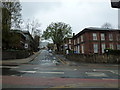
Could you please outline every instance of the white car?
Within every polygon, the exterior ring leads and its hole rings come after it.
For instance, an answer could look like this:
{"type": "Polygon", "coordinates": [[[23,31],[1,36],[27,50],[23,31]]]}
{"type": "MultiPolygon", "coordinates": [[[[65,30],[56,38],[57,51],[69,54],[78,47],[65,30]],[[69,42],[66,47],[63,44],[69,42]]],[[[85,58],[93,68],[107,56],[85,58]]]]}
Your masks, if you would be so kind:
{"type": "Polygon", "coordinates": [[[50,48],[49,53],[52,53],[52,50],[50,48]]]}

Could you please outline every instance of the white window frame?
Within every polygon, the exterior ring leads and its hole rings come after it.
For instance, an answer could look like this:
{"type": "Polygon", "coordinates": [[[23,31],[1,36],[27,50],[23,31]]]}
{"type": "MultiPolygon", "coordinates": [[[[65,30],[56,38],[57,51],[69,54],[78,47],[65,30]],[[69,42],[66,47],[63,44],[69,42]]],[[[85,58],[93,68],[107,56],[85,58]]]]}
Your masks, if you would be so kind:
{"type": "Polygon", "coordinates": [[[103,33],[101,33],[101,40],[105,40],[105,34],[103,33]]]}
{"type": "Polygon", "coordinates": [[[97,40],[97,33],[93,33],[93,40],[97,40]]]}
{"type": "Polygon", "coordinates": [[[78,45],[80,43],[79,39],[80,40],[78,36],[77,41],[78,45]]]}
{"type": "Polygon", "coordinates": [[[94,53],[98,53],[98,44],[93,44],[94,53]]]}
{"type": "Polygon", "coordinates": [[[81,42],[83,42],[83,35],[81,35],[81,42]]]}
{"type": "Polygon", "coordinates": [[[74,44],[75,46],[76,42],[74,39],[74,44]]]}
{"type": "Polygon", "coordinates": [[[69,39],[69,44],[71,44],[71,39],[69,39]]]}
{"type": "Polygon", "coordinates": [[[84,45],[81,45],[81,53],[84,54],[84,45]]]}
{"type": "Polygon", "coordinates": [[[109,40],[112,41],[113,40],[113,36],[110,32],[109,36],[109,40]]]}
{"type": "Polygon", "coordinates": [[[117,34],[116,39],[118,42],[119,40],[119,34],[117,34]]]}
{"type": "Polygon", "coordinates": [[[114,49],[114,47],[112,43],[110,43],[109,46],[110,49],[114,49]]]}
{"type": "Polygon", "coordinates": [[[120,44],[117,44],[117,50],[120,50],[120,44]]]}
{"type": "Polygon", "coordinates": [[[103,54],[106,47],[106,45],[104,44],[101,45],[102,51],[103,54]]]}
{"type": "Polygon", "coordinates": [[[70,44],[69,47],[70,51],[72,49],[70,44]]]}
{"type": "Polygon", "coordinates": [[[80,46],[78,44],[77,49],[77,53],[80,53],[80,46]]]}
{"type": "Polygon", "coordinates": [[[76,54],[77,52],[78,54],[78,50],[77,49],[78,49],[76,45],[76,54]]]}

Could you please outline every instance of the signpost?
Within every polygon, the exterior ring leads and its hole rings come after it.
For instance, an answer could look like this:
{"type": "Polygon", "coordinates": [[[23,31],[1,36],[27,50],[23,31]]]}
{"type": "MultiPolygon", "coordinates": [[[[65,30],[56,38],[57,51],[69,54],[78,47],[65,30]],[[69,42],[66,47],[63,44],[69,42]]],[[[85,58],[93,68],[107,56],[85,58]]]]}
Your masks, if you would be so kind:
{"type": "Polygon", "coordinates": [[[24,48],[27,49],[28,47],[28,43],[25,43],[24,48]]]}
{"type": "Polygon", "coordinates": [[[66,50],[68,47],[68,45],[66,44],[64,46],[66,50]]]}

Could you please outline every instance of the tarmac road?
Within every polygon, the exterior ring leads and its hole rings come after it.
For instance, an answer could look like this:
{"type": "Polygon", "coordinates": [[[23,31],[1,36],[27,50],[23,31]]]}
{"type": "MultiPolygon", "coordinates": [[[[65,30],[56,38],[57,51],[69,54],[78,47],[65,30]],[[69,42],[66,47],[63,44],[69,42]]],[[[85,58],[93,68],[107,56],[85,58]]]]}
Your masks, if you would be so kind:
{"type": "Polygon", "coordinates": [[[1,67],[3,72],[2,75],[2,84],[3,88],[116,88],[117,90],[118,86],[118,83],[120,74],[118,72],[118,65],[112,64],[84,64],[74,65],[66,64],[69,62],[69,63],[73,63],[73,62],[65,61],[67,63],[64,63],[61,60],[51,53],[50,53],[46,50],[42,50],[34,59],[34,60],[28,63],[19,65],[9,66],[11,65],[6,65],[2,67],[1,67]]]}

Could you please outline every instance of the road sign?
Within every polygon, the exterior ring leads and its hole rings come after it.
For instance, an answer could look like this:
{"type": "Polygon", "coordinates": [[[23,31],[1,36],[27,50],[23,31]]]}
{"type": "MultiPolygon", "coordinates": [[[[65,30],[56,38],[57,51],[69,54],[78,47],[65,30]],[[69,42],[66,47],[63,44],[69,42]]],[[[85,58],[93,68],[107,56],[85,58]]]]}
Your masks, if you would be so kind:
{"type": "Polygon", "coordinates": [[[111,4],[112,8],[120,8],[120,0],[111,0],[111,4]]]}
{"type": "Polygon", "coordinates": [[[28,43],[25,43],[25,46],[24,46],[26,50],[28,47],[28,43]]]}
{"type": "Polygon", "coordinates": [[[68,47],[68,45],[66,44],[64,46],[66,50],[68,47]]]}

